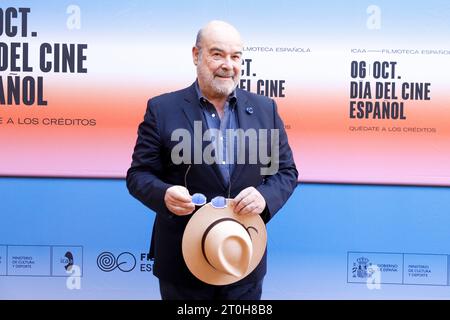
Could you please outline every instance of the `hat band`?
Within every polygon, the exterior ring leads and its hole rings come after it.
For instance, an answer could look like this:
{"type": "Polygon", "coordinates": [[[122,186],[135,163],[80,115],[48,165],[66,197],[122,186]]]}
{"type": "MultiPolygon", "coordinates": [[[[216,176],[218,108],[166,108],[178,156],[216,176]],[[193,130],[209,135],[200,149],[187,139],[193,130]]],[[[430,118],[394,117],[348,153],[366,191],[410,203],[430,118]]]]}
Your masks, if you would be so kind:
{"type": "Polygon", "coordinates": [[[205,244],[206,238],[208,234],[211,230],[213,228],[218,224],[225,221],[230,221],[235,222],[242,226],[246,231],[249,235],[250,239],[252,239],[249,229],[254,229],[257,234],[259,232],[258,231],[255,227],[251,226],[247,228],[241,223],[238,221],[232,218],[222,218],[215,221],[208,226],[205,231],[203,235],[201,243],[203,256],[210,266],[217,270],[210,262],[205,252],[205,244]]]}

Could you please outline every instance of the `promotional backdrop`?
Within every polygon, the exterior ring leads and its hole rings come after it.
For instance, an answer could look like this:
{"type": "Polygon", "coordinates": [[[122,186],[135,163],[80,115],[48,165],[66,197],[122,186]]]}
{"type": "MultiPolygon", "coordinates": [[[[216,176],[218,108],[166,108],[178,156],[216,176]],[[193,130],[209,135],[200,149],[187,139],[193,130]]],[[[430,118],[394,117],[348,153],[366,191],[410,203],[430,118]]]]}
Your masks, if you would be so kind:
{"type": "Polygon", "coordinates": [[[1,1],[0,12],[0,299],[160,299],[157,279],[151,275],[153,263],[147,255],[154,213],[129,195],[123,179],[130,164],[137,131],[150,97],[189,86],[196,78],[191,52],[198,29],[212,19],[227,20],[239,29],[245,41],[241,88],[274,98],[285,123],[301,179],[292,197],[268,225],[268,270],[263,291],[263,299],[446,299],[450,296],[449,205],[450,160],[449,61],[450,5],[446,0],[414,1],[221,1],[74,1],[1,1]],[[316,184],[321,182],[355,184],[316,184]]]}
{"type": "Polygon", "coordinates": [[[190,52],[198,29],[211,19],[224,19],[235,25],[245,39],[241,88],[272,97],[277,101],[300,169],[299,181],[449,185],[450,138],[449,113],[447,109],[449,80],[444,71],[449,67],[450,50],[445,41],[450,30],[448,1],[435,0],[425,2],[381,1],[374,3],[363,1],[318,1],[313,4],[300,1],[263,2],[257,1],[211,3],[206,1],[121,1],[105,2],[79,1],[75,4],[65,1],[32,2],[2,1],[0,113],[0,174],[11,176],[123,177],[129,165],[138,125],[142,120],[149,97],[189,86],[196,78],[190,52]]]}

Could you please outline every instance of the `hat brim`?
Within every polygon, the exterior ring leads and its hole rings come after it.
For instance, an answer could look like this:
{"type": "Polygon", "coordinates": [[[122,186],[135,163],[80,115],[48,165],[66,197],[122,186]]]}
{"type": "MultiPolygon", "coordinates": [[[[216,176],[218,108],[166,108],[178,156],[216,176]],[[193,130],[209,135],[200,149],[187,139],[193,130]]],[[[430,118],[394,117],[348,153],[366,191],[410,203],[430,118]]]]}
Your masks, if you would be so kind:
{"type": "Polygon", "coordinates": [[[193,275],[203,282],[214,285],[227,285],[238,281],[244,278],[254,270],[262,259],[266,248],[267,238],[266,227],[262,219],[259,215],[240,215],[234,214],[233,210],[230,206],[230,199],[227,199],[227,207],[218,209],[213,207],[210,202],[201,208],[190,218],[184,232],[182,242],[182,248],[183,256],[187,266],[193,275]],[[244,226],[248,231],[250,235],[253,248],[253,253],[248,270],[241,277],[237,277],[221,272],[210,265],[204,257],[202,251],[202,238],[205,231],[211,224],[217,220],[224,218],[231,218],[236,220],[244,226]]]}

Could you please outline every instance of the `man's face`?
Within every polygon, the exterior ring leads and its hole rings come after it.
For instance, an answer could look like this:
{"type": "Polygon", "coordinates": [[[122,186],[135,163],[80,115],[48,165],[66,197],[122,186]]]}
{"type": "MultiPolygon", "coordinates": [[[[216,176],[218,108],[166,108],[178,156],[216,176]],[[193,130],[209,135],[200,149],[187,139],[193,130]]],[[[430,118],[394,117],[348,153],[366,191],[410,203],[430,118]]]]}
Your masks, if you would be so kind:
{"type": "Polygon", "coordinates": [[[197,72],[200,88],[207,98],[220,98],[227,97],[236,87],[240,78],[241,66],[242,46],[239,39],[227,39],[224,37],[221,39],[216,39],[212,41],[209,39],[204,39],[200,48],[194,48],[194,62],[197,62],[197,72]]]}

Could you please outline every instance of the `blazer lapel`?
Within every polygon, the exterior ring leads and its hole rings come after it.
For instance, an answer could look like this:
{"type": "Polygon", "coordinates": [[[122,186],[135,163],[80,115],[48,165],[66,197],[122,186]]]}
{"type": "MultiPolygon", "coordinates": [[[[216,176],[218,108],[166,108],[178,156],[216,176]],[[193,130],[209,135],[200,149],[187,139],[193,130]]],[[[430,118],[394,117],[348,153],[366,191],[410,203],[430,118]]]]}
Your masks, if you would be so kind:
{"type": "MultiPolygon", "coordinates": [[[[184,115],[185,115],[191,127],[193,135],[193,145],[192,150],[194,165],[198,163],[203,163],[203,152],[205,148],[210,142],[204,142],[203,139],[204,134],[207,129],[207,125],[204,119],[195,88],[195,83],[189,87],[187,93],[184,98],[184,102],[182,106],[184,115]],[[199,130],[199,125],[201,122],[201,130],[199,130]]],[[[220,184],[225,188],[226,186],[217,164],[213,164],[211,165],[205,165],[205,167],[212,169],[216,177],[220,184]]]]}
{"type": "MultiPolygon", "coordinates": [[[[203,116],[202,116],[200,107],[198,104],[197,98],[197,94],[196,94],[194,84],[187,89],[187,90],[182,107],[184,114],[187,118],[192,130],[193,133],[194,131],[194,122],[197,121],[201,121],[203,125],[203,116]]],[[[202,131],[202,135],[205,130],[204,126],[202,125],[203,130],[202,131]]]]}
{"type": "MultiPolygon", "coordinates": [[[[237,101],[237,112],[239,128],[245,130],[252,128],[252,117],[254,117],[252,114],[247,112],[247,108],[255,108],[248,104],[248,99],[242,94],[240,89],[236,89],[237,101]]],[[[236,164],[233,172],[231,176],[231,185],[240,176],[245,164],[236,164]]],[[[248,154],[248,146],[249,145],[245,144],[245,153],[248,154]]]]}

